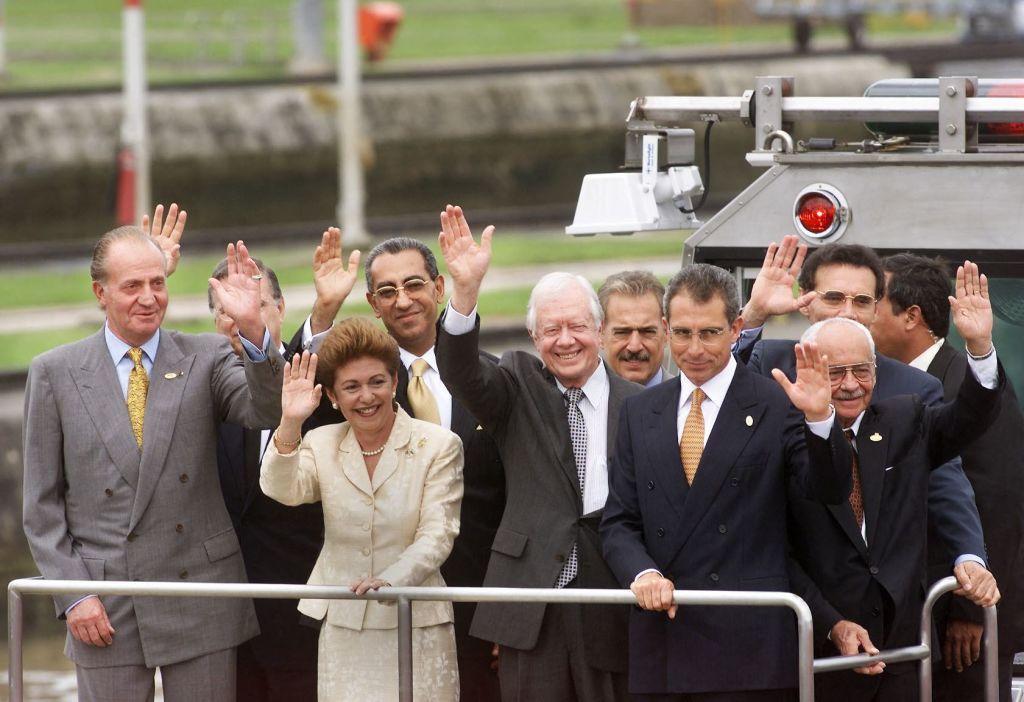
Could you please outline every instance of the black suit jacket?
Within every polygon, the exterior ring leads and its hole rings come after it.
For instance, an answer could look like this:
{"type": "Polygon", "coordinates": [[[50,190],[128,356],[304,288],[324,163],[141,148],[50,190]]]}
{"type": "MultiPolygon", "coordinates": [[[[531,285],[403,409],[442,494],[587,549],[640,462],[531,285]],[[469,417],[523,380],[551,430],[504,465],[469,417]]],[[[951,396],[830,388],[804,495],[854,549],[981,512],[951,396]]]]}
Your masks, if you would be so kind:
{"type": "MultiPolygon", "coordinates": [[[[475,417],[453,396],[452,405],[451,430],[463,441],[464,457],[464,494],[461,507],[459,532],[450,555],[440,569],[446,584],[452,586],[478,587],[483,584],[489,555],[505,504],[505,478],[499,453],[493,438],[483,429],[475,417]]],[[[491,643],[469,636],[469,628],[476,610],[476,602],[454,603],[456,638],[459,658],[469,657],[489,660],[491,656],[491,643]]],[[[411,417],[415,415],[408,401],[408,373],[404,365],[400,365],[396,399],[411,417]]],[[[496,362],[498,358],[480,351],[481,360],[496,362]]]]}
{"type": "MultiPolygon", "coordinates": [[[[827,507],[803,499],[796,495],[790,495],[791,537],[794,554],[820,589],[821,600],[809,602],[813,612],[831,611],[830,619],[850,619],[867,629],[874,644],[884,649],[915,644],[918,640],[921,608],[926,590],[926,496],[930,469],[956,454],[985,430],[998,414],[999,395],[1006,381],[1000,368],[1000,384],[995,390],[985,390],[971,374],[964,382],[955,402],[926,407],[919,398],[902,396],[871,404],[864,414],[856,438],[867,532],[866,546],[848,503],[827,507]]],[[[878,681],[848,671],[824,677],[825,699],[868,699],[878,681]]],[[[837,654],[830,642],[818,641],[817,656],[837,654]]]]}
{"type": "MultiPolygon", "coordinates": [[[[1001,650],[1018,651],[1024,644],[1024,554],[1020,547],[1024,540],[1024,418],[1010,379],[1000,400],[1000,411],[995,423],[983,434],[961,450],[964,471],[972,484],[984,531],[990,569],[996,577],[1002,596],[999,606],[999,642],[1001,650]]],[[[967,365],[967,357],[947,343],[942,345],[927,370],[942,382],[946,401],[951,400],[958,393],[967,365]]],[[[982,623],[981,609],[958,596],[950,602],[952,616],[982,623]]],[[[940,577],[950,554],[938,554],[939,558],[930,558],[929,572],[932,579],[940,577]]]]}
{"type": "MultiPolygon", "coordinates": [[[[845,500],[850,490],[850,449],[836,421],[828,441],[813,435],[779,386],[739,364],[704,449],[694,483],[688,487],[680,460],[676,429],[681,384],[670,381],[626,400],[621,411],[616,450],[610,473],[610,493],[601,526],[605,556],[622,586],[628,587],[638,573],[654,567],[674,582],[676,589],[787,591],[786,488],[836,504],[845,500]]],[[[719,692],[796,687],[796,639],[793,615],[783,608],[683,607],[672,621],[663,612],[632,611],[630,622],[630,692],[653,694],[719,692]]]]}
{"type": "MultiPolygon", "coordinates": [[[[578,545],[579,568],[576,582],[580,587],[613,588],[619,586],[602,558],[596,515],[584,515],[564,401],[553,377],[536,357],[520,351],[507,352],[498,364],[479,355],[479,317],[475,331],[454,337],[443,330],[443,319],[439,321],[436,354],[442,378],[454,397],[464,404],[495,439],[506,474],[506,506],[492,546],[484,586],[519,587],[553,587],[574,542],[578,545]]],[[[546,610],[546,604],[518,603],[480,603],[471,627],[472,635],[523,651],[535,647],[546,610]]],[[[589,663],[602,670],[625,672],[627,663],[626,607],[610,605],[591,605],[583,623],[585,635],[583,643],[589,663]]],[[[610,451],[614,438],[621,401],[642,389],[608,371],[610,387],[607,430],[610,451]]]]}

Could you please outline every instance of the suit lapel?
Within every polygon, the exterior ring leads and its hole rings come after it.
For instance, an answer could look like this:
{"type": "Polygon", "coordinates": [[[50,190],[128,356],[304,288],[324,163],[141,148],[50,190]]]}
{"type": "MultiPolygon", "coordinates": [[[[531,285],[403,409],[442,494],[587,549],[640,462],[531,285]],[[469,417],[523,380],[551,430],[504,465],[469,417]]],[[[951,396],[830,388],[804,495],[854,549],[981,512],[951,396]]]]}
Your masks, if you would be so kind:
{"type": "Polygon", "coordinates": [[[617,432],[619,424],[619,410],[625,398],[624,392],[631,383],[620,378],[605,364],[606,373],[609,380],[609,390],[606,437],[607,441],[607,456],[614,455],[617,432]]]}
{"type": "Polygon", "coordinates": [[[122,394],[115,367],[110,357],[103,330],[92,337],[82,360],[81,366],[70,371],[86,409],[109,455],[122,476],[133,489],[137,489],[139,480],[140,451],[132,433],[125,400],[122,394]]]}
{"type": "Polygon", "coordinates": [[[396,417],[395,422],[387,442],[387,446],[382,453],[374,470],[371,483],[371,487],[374,493],[395,473],[399,466],[400,456],[408,450],[416,450],[409,446],[411,431],[411,425],[409,417],[404,412],[399,412],[396,417]]]}
{"type": "Polygon", "coordinates": [[[398,381],[395,398],[398,403],[406,412],[411,417],[415,416],[409,403],[407,393],[409,377],[405,364],[400,361],[398,371],[398,381]]]}
{"type": "Polygon", "coordinates": [[[339,445],[339,452],[341,456],[341,461],[342,472],[351,484],[366,495],[371,496],[373,492],[363,457],[360,452],[360,448],[350,424],[347,432],[339,445]]]}
{"type": "Polygon", "coordinates": [[[259,483],[259,469],[261,461],[260,451],[262,440],[262,430],[256,429],[243,428],[243,439],[242,464],[238,473],[243,488],[240,493],[243,497],[243,513],[248,510],[255,496],[260,492],[259,483]]]}
{"type": "Polygon", "coordinates": [[[128,529],[133,530],[147,508],[165,464],[184,392],[195,356],[184,356],[169,332],[162,332],[151,375],[145,413],[143,447],[138,489],[128,529]]]}
{"type": "Polygon", "coordinates": [[[681,549],[714,500],[726,478],[730,473],[737,458],[757,429],[766,407],[764,403],[760,402],[749,371],[741,365],[737,365],[736,372],[724,399],[713,428],[705,446],[694,481],[690,487],[679,528],[681,549]],[[747,415],[753,420],[749,426],[746,420],[747,415]]]}
{"type": "Polygon", "coordinates": [[[886,473],[889,437],[888,431],[883,431],[875,425],[875,413],[870,407],[861,423],[857,441],[858,468],[860,472],[862,496],[865,512],[867,543],[874,545],[880,518],[880,509],[886,473]],[[871,440],[874,436],[878,440],[871,440]]]}
{"type": "Polygon", "coordinates": [[[546,368],[540,371],[544,382],[523,383],[520,389],[531,395],[540,417],[548,419],[542,422],[549,446],[553,447],[560,469],[577,500],[578,505],[582,508],[582,498],[569,429],[565,402],[562,395],[558,390],[554,377],[546,368]]]}
{"type": "Polygon", "coordinates": [[[681,517],[689,489],[686,481],[676,440],[677,432],[677,417],[680,391],[680,384],[676,382],[671,384],[671,390],[662,394],[662,401],[652,406],[644,422],[648,439],[645,443],[649,453],[649,461],[657,476],[657,483],[665,492],[669,503],[676,514],[677,518],[681,517]]]}

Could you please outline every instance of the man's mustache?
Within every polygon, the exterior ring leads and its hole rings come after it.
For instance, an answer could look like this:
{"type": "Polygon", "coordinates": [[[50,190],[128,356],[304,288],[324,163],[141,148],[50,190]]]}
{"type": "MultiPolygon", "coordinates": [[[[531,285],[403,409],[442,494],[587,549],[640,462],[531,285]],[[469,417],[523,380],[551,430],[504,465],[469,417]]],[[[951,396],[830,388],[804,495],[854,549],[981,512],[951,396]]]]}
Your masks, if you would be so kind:
{"type": "Polygon", "coordinates": [[[618,360],[625,362],[645,362],[650,360],[650,354],[645,351],[632,352],[630,351],[624,351],[618,354],[618,360]]]}

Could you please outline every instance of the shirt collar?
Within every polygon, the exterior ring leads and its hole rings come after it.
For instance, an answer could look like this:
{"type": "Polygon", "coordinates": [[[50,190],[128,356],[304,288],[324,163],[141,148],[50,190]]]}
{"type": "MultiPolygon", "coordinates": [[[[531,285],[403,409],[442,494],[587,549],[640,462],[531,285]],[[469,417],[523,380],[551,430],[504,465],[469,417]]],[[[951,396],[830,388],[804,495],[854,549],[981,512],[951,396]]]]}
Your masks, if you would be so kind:
{"type": "MultiPolygon", "coordinates": [[[[581,389],[585,397],[595,408],[601,406],[608,398],[610,386],[608,375],[603,362],[599,361],[597,368],[591,375],[581,389]]],[[[559,391],[564,395],[567,389],[556,377],[555,381],[559,391]]]]}
{"type": "Polygon", "coordinates": [[[940,338],[917,357],[907,364],[913,367],[926,372],[928,368],[938,353],[944,342],[944,338],[940,338]]]}
{"type": "MultiPolygon", "coordinates": [[[[849,427],[853,432],[854,438],[856,438],[859,432],[859,428],[863,419],[865,415],[865,411],[862,411],[855,420],[853,424],[849,427]]],[[[837,422],[839,417],[836,417],[837,422]]]]}
{"type": "Polygon", "coordinates": [[[654,375],[649,379],[645,385],[646,388],[650,388],[659,385],[664,379],[664,371],[660,366],[654,375]]]}
{"type": "Polygon", "coordinates": [[[417,360],[421,358],[426,361],[430,369],[438,372],[434,347],[432,346],[421,356],[417,356],[403,348],[399,348],[401,361],[407,370],[411,373],[411,365],[417,360]]]}
{"type": "MultiPolygon", "coordinates": [[[[717,374],[700,386],[706,398],[712,401],[717,407],[721,407],[723,403],[736,371],[737,365],[735,358],[730,354],[727,365],[717,374]]],[[[693,390],[697,387],[686,376],[684,372],[679,373],[681,389],[680,403],[686,402],[692,396],[693,390]]]]}
{"type": "MultiPolygon", "coordinates": [[[[131,346],[116,336],[110,329],[108,323],[104,323],[104,330],[105,340],[113,362],[115,366],[124,358],[131,346]]],[[[150,339],[141,345],[142,350],[151,363],[154,362],[155,357],[159,343],[160,331],[159,328],[150,339]]]]}

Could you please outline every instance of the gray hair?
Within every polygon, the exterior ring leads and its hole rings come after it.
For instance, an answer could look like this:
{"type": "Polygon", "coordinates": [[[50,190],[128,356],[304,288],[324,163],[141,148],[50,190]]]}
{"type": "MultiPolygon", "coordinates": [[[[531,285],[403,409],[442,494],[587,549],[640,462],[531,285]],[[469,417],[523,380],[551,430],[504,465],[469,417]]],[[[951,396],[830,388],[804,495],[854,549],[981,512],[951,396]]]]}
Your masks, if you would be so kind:
{"type": "MultiPolygon", "coordinates": [[[[252,258],[259,271],[266,279],[270,286],[271,295],[275,302],[279,303],[283,300],[283,295],[279,280],[275,272],[258,258],[252,258]]],[[[228,276],[227,263],[227,259],[225,258],[218,263],[211,274],[211,278],[222,281],[228,276]]],[[[215,304],[212,287],[208,285],[208,305],[211,312],[214,310],[215,304]]]]}
{"type": "Polygon", "coordinates": [[[822,330],[827,326],[837,324],[853,327],[863,334],[868,343],[870,349],[871,357],[875,358],[876,354],[875,349],[875,344],[870,332],[865,326],[854,320],[843,317],[833,317],[812,324],[800,337],[800,342],[805,343],[811,341],[816,341],[822,330]]]}
{"type": "Polygon", "coordinates": [[[137,226],[126,225],[107,232],[98,240],[93,249],[90,267],[90,275],[92,281],[104,284],[107,278],[107,261],[110,250],[116,242],[124,240],[133,240],[143,244],[149,244],[162,255],[166,270],[166,257],[163,251],[150,236],[137,226]]]}
{"type": "Polygon", "coordinates": [[[393,237],[378,244],[371,249],[364,262],[364,271],[367,288],[370,292],[374,291],[371,271],[374,260],[381,254],[396,254],[409,250],[417,251],[423,257],[428,274],[431,280],[435,280],[440,275],[435,255],[430,248],[420,241],[409,237],[393,237]]]}
{"type": "Polygon", "coordinates": [[[666,289],[653,274],[647,271],[633,270],[613,274],[606,279],[599,289],[597,295],[604,314],[606,315],[608,303],[612,295],[618,294],[635,298],[639,298],[649,295],[653,295],[660,305],[666,289]]]}
{"type": "Polygon", "coordinates": [[[532,289],[528,302],[526,320],[526,327],[532,333],[536,332],[537,313],[536,308],[541,303],[558,297],[568,289],[575,286],[583,292],[589,305],[595,326],[600,327],[604,318],[603,310],[596,294],[591,284],[582,276],[566,272],[553,272],[544,275],[532,289]]]}
{"type": "Polygon", "coordinates": [[[735,277],[725,269],[705,263],[696,263],[685,266],[669,280],[663,302],[663,312],[667,320],[669,316],[669,304],[676,296],[684,293],[700,304],[707,303],[715,294],[724,301],[727,323],[731,325],[739,316],[740,310],[738,289],[735,277]]]}

